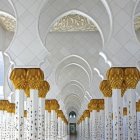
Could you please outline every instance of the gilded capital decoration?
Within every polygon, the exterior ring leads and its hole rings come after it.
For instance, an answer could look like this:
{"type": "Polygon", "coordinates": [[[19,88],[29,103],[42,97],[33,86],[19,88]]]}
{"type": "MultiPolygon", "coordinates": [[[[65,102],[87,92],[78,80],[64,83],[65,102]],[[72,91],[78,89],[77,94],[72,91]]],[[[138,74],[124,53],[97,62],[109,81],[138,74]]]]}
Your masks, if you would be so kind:
{"type": "Polygon", "coordinates": [[[62,118],[63,115],[64,117],[63,111],[61,110],[57,110],[57,116],[58,118],[62,118]]]}
{"type": "Polygon", "coordinates": [[[127,107],[124,107],[123,110],[123,116],[127,116],[127,107]]]}
{"type": "Polygon", "coordinates": [[[140,112],[140,99],[137,103],[136,101],[136,111],[139,112],[140,112]]]}
{"type": "Polygon", "coordinates": [[[138,81],[139,83],[140,75],[139,70],[135,67],[127,67],[129,68],[125,68],[124,71],[124,78],[127,89],[135,89],[137,85],[138,81]]]}
{"type": "Polygon", "coordinates": [[[42,81],[44,81],[44,75],[43,71],[39,68],[29,68],[31,69],[27,69],[27,74],[26,78],[28,82],[29,89],[37,89],[38,90],[42,81]]]}
{"type": "Polygon", "coordinates": [[[112,97],[112,91],[111,86],[109,80],[103,80],[100,84],[100,89],[105,97],[112,97]]]}
{"type": "Polygon", "coordinates": [[[45,100],[45,110],[48,110],[46,111],[51,112],[50,104],[50,100],[45,100]]]}
{"type": "Polygon", "coordinates": [[[24,110],[24,116],[26,119],[27,115],[27,110],[24,110]]]}
{"type": "Polygon", "coordinates": [[[83,114],[85,120],[85,118],[90,118],[90,111],[89,110],[85,110],[83,114]]]}
{"type": "Polygon", "coordinates": [[[10,79],[14,85],[15,89],[23,89],[24,90],[26,88],[27,84],[26,78],[27,70],[22,68],[16,68],[12,70],[10,77],[10,79]]]}
{"type": "Polygon", "coordinates": [[[5,111],[7,111],[8,105],[10,104],[8,100],[0,100],[0,110],[5,111]]]}
{"type": "Polygon", "coordinates": [[[122,84],[124,79],[124,72],[123,68],[119,67],[113,67],[109,69],[107,73],[107,77],[110,83],[112,89],[121,89],[122,88],[122,84]]]}
{"type": "Polygon", "coordinates": [[[100,110],[104,110],[104,99],[99,99],[98,101],[98,105],[100,110]]]}
{"type": "Polygon", "coordinates": [[[99,106],[98,102],[99,104],[98,99],[92,99],[88,105],[88,110],[93,111],[94,110],[99,111],[100,110],[99,106]]]}
{"type": "Polygon", "coordinates": [[[5,14],[0,14],[0,23],[5,30],[12,32],[14,32],[16,28],[16,21],[14,17],[13,16],[3,15],[5,14]]]}
{"type": "Polygon", "coordinates": [[[9,103],[7,107],[7,112],[10,113],[15,113],[15,104],[13,103],[9,103]]]}
{"type": "Polygon", "coordinates": [[[57,21],[56,22],[52,27],[50,30],[50,32],[70,32],[85,31],[97,31],[97,29],[93,22],[90,20],[88,18],[76,13],[72,13],[63,17],[57,21]]]}
{"type": "Polygon", "coordinates": [[[123,81],[121,91],[121,96],[123,97],[127,89],[127,87],[125,81],[123,81]]]}
{"type": "Polygon", "coordinates": [[[50,88],[50,86],[48,82],[47,81],[43,81],[40,83],[39,92],[39,97],[41,98],[45,98],[47,93],[48,93],[48,92],[50,88]]]}
{"type": "Polygon", "coordinates": [[[57,100],[56,99],[52,99],[51,101],[50,99],[50,109],[53,110],[57,111],[59,108],[60,107],[57,100]]]}

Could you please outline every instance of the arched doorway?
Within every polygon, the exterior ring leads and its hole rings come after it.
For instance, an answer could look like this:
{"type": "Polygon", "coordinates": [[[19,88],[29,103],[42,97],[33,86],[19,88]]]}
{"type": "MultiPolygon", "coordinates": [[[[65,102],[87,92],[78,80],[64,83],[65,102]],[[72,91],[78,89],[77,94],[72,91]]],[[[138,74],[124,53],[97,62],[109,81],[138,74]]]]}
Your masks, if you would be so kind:
{"type": "Polygon", "coordinates": [[[69,134],[72,135],[76,135],[77,134],[76,127],[76,113],[73,111],[72,110],[69,114],[69,134]]]}

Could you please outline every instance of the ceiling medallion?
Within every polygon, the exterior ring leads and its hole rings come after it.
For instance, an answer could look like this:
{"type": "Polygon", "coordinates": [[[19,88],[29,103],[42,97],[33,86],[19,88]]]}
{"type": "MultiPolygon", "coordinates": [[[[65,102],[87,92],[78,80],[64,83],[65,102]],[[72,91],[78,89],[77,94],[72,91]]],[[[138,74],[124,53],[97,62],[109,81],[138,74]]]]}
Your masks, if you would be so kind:
{"type": "Polygon", "coordinates": [[[0,23],[3,28],[8,31],[13,32],[15,31],[16,25],[16,20],[11,16],[4,15],[0,15],[0,23]]]}
{"type": "Polygon", "coordinates": [[[140,16],[138,16],[135,18],[135,23],[134,21],[135,25],[134,23],[135,29],[136,31],[140,29],[140,16]]]}
{"type": "Polygon", "coordinates": [[[94,25],[92,21],[85,17],[81,15],[77,14],[70,14],[68,15],[63,17],[57,21],[56,22],[52,27],[50,31],[51,32],[70,32],[85,31],[97,31],[97,29],[95,25],[94,25]]]}

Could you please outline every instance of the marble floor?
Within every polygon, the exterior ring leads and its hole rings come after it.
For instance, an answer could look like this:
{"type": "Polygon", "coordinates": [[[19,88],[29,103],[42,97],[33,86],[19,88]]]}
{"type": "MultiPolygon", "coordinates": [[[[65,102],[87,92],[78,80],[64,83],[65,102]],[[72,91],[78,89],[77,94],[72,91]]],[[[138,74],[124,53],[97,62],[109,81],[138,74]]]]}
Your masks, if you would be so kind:
{"type": "Polygon", "coordinates": [[[64,140],[78,140],[76,136],[66,136],[68,137],[64,140]]]}

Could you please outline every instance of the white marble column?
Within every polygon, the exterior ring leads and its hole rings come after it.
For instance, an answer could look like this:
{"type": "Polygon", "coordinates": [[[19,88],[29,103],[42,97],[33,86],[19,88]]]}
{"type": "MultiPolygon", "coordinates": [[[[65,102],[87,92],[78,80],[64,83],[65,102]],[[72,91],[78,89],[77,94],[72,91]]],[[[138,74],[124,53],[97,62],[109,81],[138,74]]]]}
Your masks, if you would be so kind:
{"type": "Polygon", "coordinates": [[[101,140],[105,140],[105,111],[104,110],[100,110],[100,125],[101,131],[100,129],[101,136],[101,140]]]}
{"type": "Polygon", "coordinates": [[[121,96],[121,89],[112,89],[112,98],[113,102],[112,100],[113,106],[113,139],[115,140],[119,140],[123,139],[123,103],[122,105],[123,100],[121,96]]]}
{"type": "Polygon", "coordinates": [[[83,118],[81,124],[82,128],[82,132],[81,139],[83,140],[84,138],[84,132],[85,128],[84,124],[84,120],[83,118]]]}
{"type": "Polygon", "coordinates": [[[48,92],[50,88],[49,83],[46,81],[42,81],[40,84],[38,98],[39,96],[38,103],[38,140],[45,140],[45,110],[46,106],[45,99],[46,95],[48,92]]]}
{"type": "Polygon", "coordinates": [[[137,140],[140,140],[140,101],[138,102],[137,103],[137,140]]]}
{"type": "Polygon", "coordinates": [[[123,108],[123,131],[124,135],[123,136],[123,140],[128,140],[128,120],[127,111],[127,107],[123,108]]]}
{"type": "Polygon", "coordinates": [[[101,122],[100,110],[98,110],[96,116],[96,140],[101,140],[101,123],[100,120],[101,122]]]}
{"type": "Polygon", "coordinates": [[[112,125],[113,127],[112,118],[112,98],[110,97],[105,97],[105,140],[112,140],[113,138],[113,134],[112,125]]]}
{"type": "Polygon", "coordinates": [[[2,139],[2,134],[3,130],[2,132],[3,126],[3,116],[4,118],[2,107],[1,108],[2,105],[0,101],[0,140],[2,139]]]}
{"type": "Polygon", "coordinates": [[[45,140],[45,98],[39,98],[38,109],[38,140],[45,140]]]}
{"type": "Polygon", "coordinates": [[[100,84],[100,89],[102,92],[104,96],[104,102],[105,118],[105,130],[104,128],[105,132],[105,138],[103,139],[108,140],[112,140],[113,138],[113,134],[112,125],[113,127],[112,122],[112,90],[109,80],[103,80],[100,84]]]}
{"type": "Polygon", "coordinates": [[[16,108],[15,113],[15,139],[18,140],[24,140],[24,95],[25,91],[24,91],[26,87],[26,70],[22,68],[16,68],[11,72],[10,79],[12,81],[15,88],[15,104],[16,108]]]}
{"type": "Polygon", "coordinates": [[[127,98],[127,102],[128,108],[127,106],[128,112],[128,140],[137,140],[137,132],[136,128],[137,130],[136,114],[136,90],[135,92],[137,84],[139,81],[139,70],[135,67],[128,67],[124,69],[124,77],[126,89],[127,89],[125,95],[126,93],[127,98]]]}
{"type": "Polygon", "coordinates": [[[24,110],[24,140],[27,140],[28,129],[27,126],[27,112],[28,111],[24,110]]]}
{"type": "Polygon", "coordinates": [[[12,119],[11,121],[12,117],[11,119],[11,113],[9,112],[7,112],[7,116],[6,125],[6,138],[4,139],[11,140],[11,127],[12,119]]]}
{"type": "Polygon", "coordinates": [[[16,124],[15,128],[16,126],[15,131],[16,140],[24,140],[24,90],[20,89],[16,89],[15,92],[15,103],[16,107],[15,114],[15,126],[16,124]]]}
{"type": "Polygon", "coordinates": [[[85,140],[89,140],[90,136],[88,135],[90,135],[89,130],[90,132],[89,127],[89,118],[87,116],[84,121],[84,125],[85,129],[84,136],[85,140]]]}
{"type": "Polygon", "coordinates": [[[50,124],[51,112],[47,110],[45,110],[45,140],[49,140],[50,138],[50,124]]]}
{"type": "Polygon", "coordinates": [[[38,140],[38,90],[30,89],[30,98],[29,102],[30,106],[29,108],[30,108],[28,113],[29,113],[28,117],[29,116],[28,120],[29,118],[29,122],[26,124],[29,126],[27,126],[29,130],[27,131],[29,131],[27,136],[27,140],[38,140]]]}
{"type": "Polygon", "coordinates": [[[15,113],[12,113],[12,117],[11,128],[11,140],[15,140],[15,120],[14,122],[15,118],[15,113]]]}
{"type": "Polygon", "coordinates": [[[97,112],[98,111],[94,110],[90,113],[90,140],[96,140],[96,131],[97,133],[96,124],[97,123],[96,120],[97,112]]]}
{"type": "Polygon", "coordinates": [[[62,136],[62,121],[61,117],[58,117],[58,134],[57,138],[58,140],[62,140],[63,139],[62,136]]]}
{"type": "Polygon", "coordinates": [[[51,110],[51,114],[50,123],[50,140],[56,140],[57,138],[57,131],[56,133],[57,127],[56,129],[57,125],[57,116],[55,110],[51,110]]]}
{"type": "Polygon", "coordinates": [[[127,106],[128,112],[128,140],[132,140],[130,139],[136,140],[137,138],[137,132],[136,128],[137,129],[136,114],[136,96],[135,89],[127,89],[126,93],[124,94],[127,94],[127,102],[128,108],[127,106]]]}

